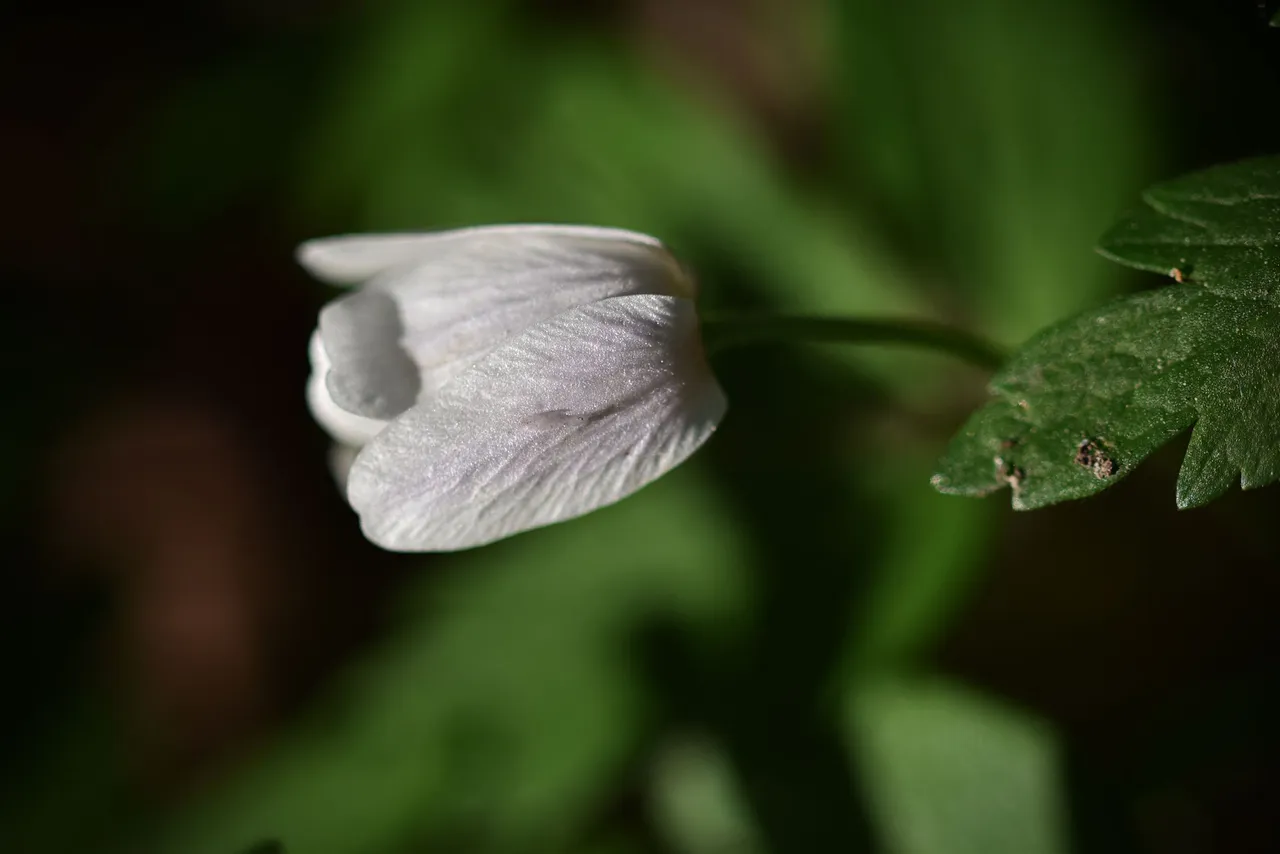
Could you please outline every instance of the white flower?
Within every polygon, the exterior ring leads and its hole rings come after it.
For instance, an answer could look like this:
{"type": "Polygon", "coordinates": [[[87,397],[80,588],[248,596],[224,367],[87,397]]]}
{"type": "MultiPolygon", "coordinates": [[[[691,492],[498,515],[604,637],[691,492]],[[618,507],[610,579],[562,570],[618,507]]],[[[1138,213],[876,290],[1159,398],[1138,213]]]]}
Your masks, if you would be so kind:
{"type": "Polygon", "coordinates": [[[347,478],[347,496],[370,540],[398,551],[446,551],[482,545],[528,529],[575,517],[624,498],[681,462],[709,438],[725,411],[726,401],[705,360],[694,305],[693,281],[657,239],[616,229],[562,226],[502,226],[417,235],[348,236],[311,241],[299,248],[299,261],[318,279],[361,287],[325,306],[311,344],[312,373],[306,397],[315,418],[341,444],[360,446],[347,478]]]}

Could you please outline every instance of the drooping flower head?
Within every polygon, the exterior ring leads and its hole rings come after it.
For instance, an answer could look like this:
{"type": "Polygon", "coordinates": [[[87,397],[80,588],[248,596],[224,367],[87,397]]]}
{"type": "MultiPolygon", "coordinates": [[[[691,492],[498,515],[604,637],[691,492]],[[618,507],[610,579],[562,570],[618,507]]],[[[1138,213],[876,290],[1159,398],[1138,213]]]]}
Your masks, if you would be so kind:
{"type": "Polygon", "coordinates": [[[521,531],[581,515],[627,496],[684,460],[711,435],[727,405],[704,357],[693,300],[694,282],[662,244],[648,236],[622,230],[571,226],[501,226],[416,235],[346,236],[311,241],[300,246],[298,259],[316,278],[357,288],[323,308],[311,345],[312,372],[307,397],[314,416],[338,442],[361,447],[347,477],[347,496],[369,539],[397,551],[445,551],[481,545],[521,531]]]}

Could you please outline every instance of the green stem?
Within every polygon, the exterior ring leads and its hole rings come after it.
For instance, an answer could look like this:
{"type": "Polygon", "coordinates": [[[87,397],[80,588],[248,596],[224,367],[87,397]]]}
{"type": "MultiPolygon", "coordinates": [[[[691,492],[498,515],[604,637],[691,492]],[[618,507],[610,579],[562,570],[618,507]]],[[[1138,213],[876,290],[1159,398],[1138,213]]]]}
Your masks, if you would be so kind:
{"type": "Polygon", "coordinates": [[[941,323],[919,320],[829,318],[821,317],[737,316],[729,315],[706,318],[702,324],[704,339],[709,352],[716,352],[731,347],[762,343],[813,343],[888,344],[924,347],[949,353],[985,369],[997,369],[1008,356],[1001,348],[981,337],[941,323]]]}

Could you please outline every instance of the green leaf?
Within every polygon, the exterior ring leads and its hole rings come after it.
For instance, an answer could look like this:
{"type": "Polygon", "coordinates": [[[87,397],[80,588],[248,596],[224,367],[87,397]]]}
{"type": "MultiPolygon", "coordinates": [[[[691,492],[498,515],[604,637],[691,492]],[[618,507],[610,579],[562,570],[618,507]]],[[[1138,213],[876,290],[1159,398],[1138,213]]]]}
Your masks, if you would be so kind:
{"type": "Polygon", "coordinates": [[[1274,295],[1280,272],[1280,158],[1268,158],[1215,168],[1155,187],[1144,196],[1152,209],[1129,216],[1104,238],[1104,253],[1124,263],[1149,270],[1177,270],[1184,283],[1124,298],[1051,327],[1028,342],[990,382],[994,399],[972,416],[953,441],[932,482],[942,492],[979,496],[1010,485],[1015,509],[1029,509],[1098,492],[1125,476],[1146,456],[1187,427],[1195,425],[1178,480],[1178,507],[1201,506],[1224,493],[1237,478],[1244,489],[1266,485],[1280,478],[1280,350],[1280,313],[1274,295]]]}
{"type": "Polygon", "coordinates": [[[958,686],[939,681],[881,680],[852,690],[847,707],[847,730],[858,755],[870,803],[888,854],[1057,854],[1066,850],[1063,800],[1059,778],[1058,744],[1054,732],[1041,721],[958,686]]]}
{"type": "Polygon", "coordinates": [[[1134,212],[1114,226],[1101,240],[1101,254],[1126,265],[1203,285],[1208,290],[1230,296],[1272,299],[1280,279],[1280,157],[1269,157],[1220,166],[1156,185],[1142,194],[1146,207],[1134,212]]]}

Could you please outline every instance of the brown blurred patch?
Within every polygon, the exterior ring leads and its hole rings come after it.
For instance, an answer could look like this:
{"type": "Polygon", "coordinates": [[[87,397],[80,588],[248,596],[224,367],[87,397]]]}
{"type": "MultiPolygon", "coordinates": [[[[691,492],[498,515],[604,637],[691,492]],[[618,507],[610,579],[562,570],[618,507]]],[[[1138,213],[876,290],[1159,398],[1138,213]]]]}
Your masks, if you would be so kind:
{"type": "Polygon", "coordinates": [[[637,0],[632,6],[632,18],[627,24],[654,63],[683,81],[709,102],[719,102],[738,114],[795,166],[803,169],[818,144],[816,138],[823,117],[819,102],[822,66],[820,31],[824,8],[812,2],[768,0],[637,0]]]}
{"type": "Polygon", "coordinates": [[[143,398],[115,404],[93,415],[67,437],[55,460],[53,531],[61,558],[111,567],[118,598],[110,656],[127,689],[127,704],[145,770],[156,782],[184,779],[261,731],[280,702],[269,662],[271,628],[280,623],[286,597],[278,564],[288,547],[273,509],[279,497],[232,424],[208,406],[160,398],[143,398]]]}

